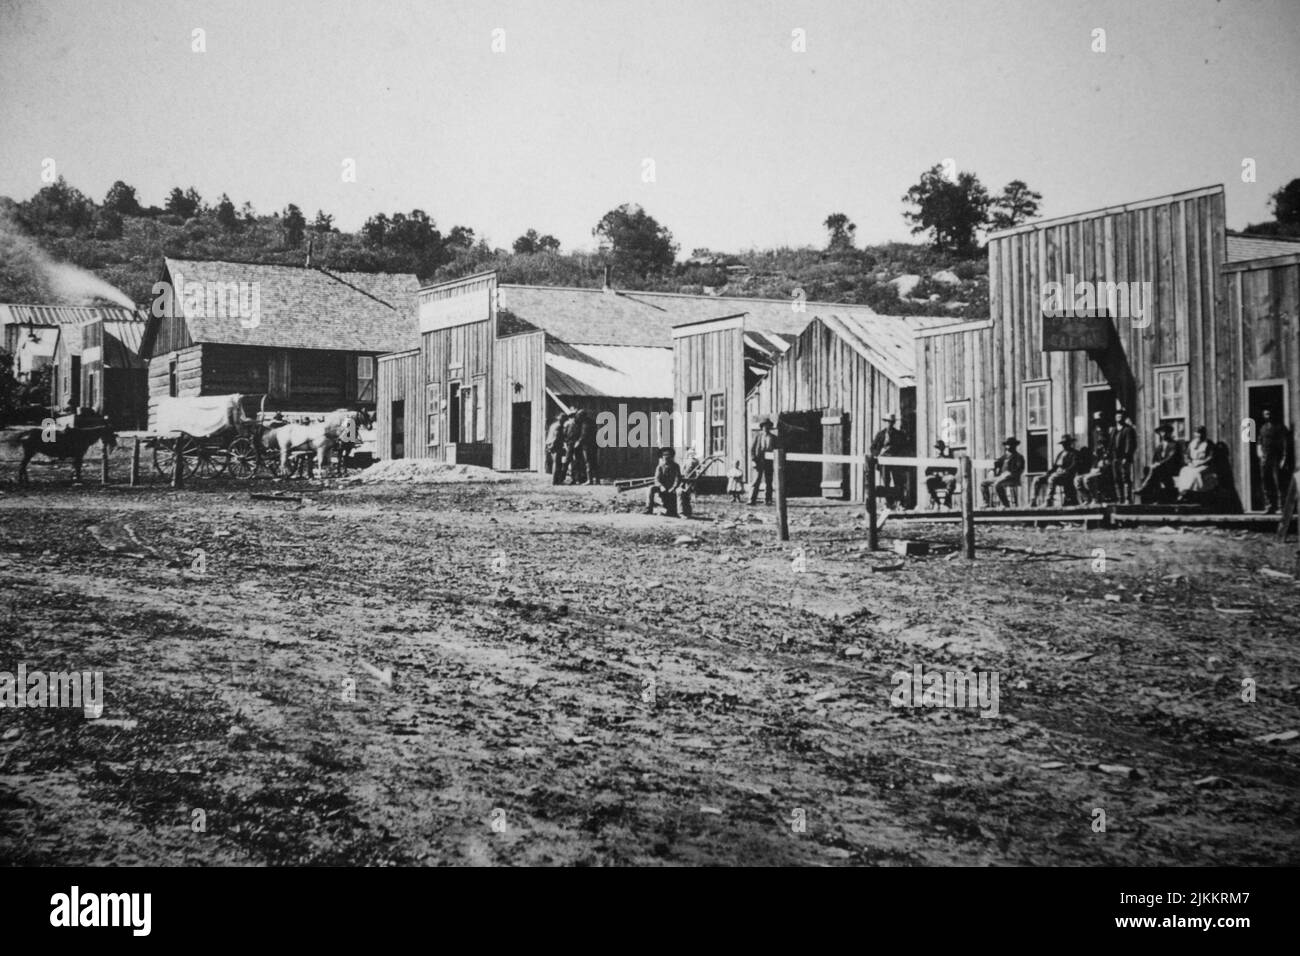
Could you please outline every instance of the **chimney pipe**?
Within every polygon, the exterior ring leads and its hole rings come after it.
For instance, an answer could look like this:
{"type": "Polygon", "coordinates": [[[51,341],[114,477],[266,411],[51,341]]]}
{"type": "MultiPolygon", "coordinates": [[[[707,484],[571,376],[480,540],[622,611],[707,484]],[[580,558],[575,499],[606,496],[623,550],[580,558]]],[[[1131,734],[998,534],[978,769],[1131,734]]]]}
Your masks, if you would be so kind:
{"type": "Polygon", "coordinates": [[[611,268],[609,265],[605,265],[604,268],[603,291],[612,291],[610,280],[611,268]]]}

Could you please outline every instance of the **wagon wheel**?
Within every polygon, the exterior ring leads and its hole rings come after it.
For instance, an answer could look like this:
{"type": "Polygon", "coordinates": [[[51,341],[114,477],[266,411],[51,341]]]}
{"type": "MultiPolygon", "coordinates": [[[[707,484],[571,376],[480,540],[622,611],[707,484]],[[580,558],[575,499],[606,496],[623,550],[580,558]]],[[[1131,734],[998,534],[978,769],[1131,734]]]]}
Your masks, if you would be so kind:
{"type": "Polygon", "coordinates": [[[182,457],[182,468],[183,478],[194,474],[198,445],[189,435],[174,438],[163,438],[158,440],[154,450],[154,459],[155,467],[161,475],[167,478],[172,478],[175,460],[178,450],[182,457]]]}
{"type": "Polygon", "coordinates": [[[258,450],[251,438],[245,437],[240,437],[232,441],[227,450],[228,462],[227,471],[230,476],[239,479],[249,479],[257,472],[260,460],[258,450]]]}
{"type": "Polygon", "coordinates": [[[193,439],[188,439],[182,450],[188,472],[202,478],[215,477],[225,473],[228,462],[228,457],[225,449],[203,444],[193,439]]]}
{"type": "Polygon", "coordinates": [[[170,478],[173,472],[176,440],[169,438],[160,438],[155,441],[153,448],[153,458],[155,470],[163,477],[170,478]]]}

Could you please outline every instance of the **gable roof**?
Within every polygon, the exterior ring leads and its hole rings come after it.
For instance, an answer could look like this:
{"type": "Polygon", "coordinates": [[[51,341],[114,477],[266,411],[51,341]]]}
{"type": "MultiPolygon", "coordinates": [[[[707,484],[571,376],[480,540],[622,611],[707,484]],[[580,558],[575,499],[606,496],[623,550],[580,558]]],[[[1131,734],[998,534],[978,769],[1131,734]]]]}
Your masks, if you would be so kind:
{"type": "Polygon", "coordinates": [[[1244,261],[1300,253],[1300,237],[1292,238],[1233,234],[1229,233],[1226,238],[1227,247],[1226,252],[1228,262],[1244,261]]]}
{"type": "Polygon", "coordinates": [[[837,313],[826,313],[815,316],[825,327],[844,341],[899,387],[915,385],[915,334],[917,330],[939,324],[952,324],[951,317],[912,317],[881,315],[866,316],[837,313]]]}
{"type": "Polygon", "coordinates": [[[586,345],[578,346],[548,338],[545,355],[546,371],[546,388],[554,394],[563,396],[672,399],[673,386],[673,352],[671,348],[657,347],[606,345],[586,345]]]}
{"type": "Polygon", "coordinates": [[[674,314],[619,292],[594,289],[525,286],[502,284],[498,286],[498,314],[503,335],[529,327],[543,330],[552,336],[572,345],[615,345],[671,348],[674,314]]]}
{"type": "MultiPolygon", "coordinates": [[[[418,283],[414,276],[354,273],[334,273],[312,267],[167,258],[164,263],[169,281],[199,282],[207,284],[250,283],[256,291],[259,309],[258,324],[246,329],[238,316],[208,315],[206,309],[187,310],[184,318],[193,343],[372,352],[390,352],[408,348],[418,340],[413,304],[418,283]]],[[[151,317],[143,346],[149,348],[159,319],[151,317]]]]}
{"type": "Polygon", "coordinates": [[[498,313],[507,312],[499,335],[539,328],[570,344],[625,345],[670,347],[673,327],[739,316],[746,331],[796,336],[804,329],[814,308],[828,309],[850,315],[872,316],[876,312],[866,305],[804,303],[805,309],[796,313],[791,300],[730,297],[634,291],[498,284],[498,313]]]}

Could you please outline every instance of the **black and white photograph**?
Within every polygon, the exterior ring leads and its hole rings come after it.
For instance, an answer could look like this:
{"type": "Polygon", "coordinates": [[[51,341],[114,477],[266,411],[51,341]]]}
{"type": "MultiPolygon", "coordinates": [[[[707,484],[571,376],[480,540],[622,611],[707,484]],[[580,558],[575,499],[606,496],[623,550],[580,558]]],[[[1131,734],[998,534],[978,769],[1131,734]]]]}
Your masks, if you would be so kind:
{"type": "Polygon", "coordinates": [[[1154,868],[1085,912],[1114,937],[1158,927],[1203,932],[1225,945],[1250,938],[1253,902],[1231,874],[1300,864],[1300,470],[1300,4],[1290,0],[373,0],[0,0],[0,866],[65,884],[30,921],[149,935],[148,898],[111,899],[113,874],[261,869],[479,867],[996,869],[1027,873],[1154,868]],[[106,876],[94,888],[54,868],[106,876]]]}

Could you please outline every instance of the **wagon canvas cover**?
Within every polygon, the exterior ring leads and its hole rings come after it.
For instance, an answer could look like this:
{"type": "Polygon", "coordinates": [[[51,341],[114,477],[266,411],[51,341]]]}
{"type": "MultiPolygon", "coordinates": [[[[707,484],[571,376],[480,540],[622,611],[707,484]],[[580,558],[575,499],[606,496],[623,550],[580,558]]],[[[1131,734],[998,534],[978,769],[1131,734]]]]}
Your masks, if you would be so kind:
{"type": "Polygon", "coordinates": [[[216,396],[181,397],[163,397],[158,400],[157,417],[157,431],[161,433],[183,432],[192,436],[209,437],[234,427],[246,420],[242,408],[239,395],[220,395],[216,396]]]}

